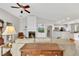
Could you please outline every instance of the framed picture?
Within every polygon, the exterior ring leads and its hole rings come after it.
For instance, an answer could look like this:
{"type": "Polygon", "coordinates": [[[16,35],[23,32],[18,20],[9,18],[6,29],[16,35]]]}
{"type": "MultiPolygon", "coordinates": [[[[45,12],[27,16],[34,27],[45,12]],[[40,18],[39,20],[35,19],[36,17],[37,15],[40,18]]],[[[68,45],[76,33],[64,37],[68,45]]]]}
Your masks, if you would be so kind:
{"type": "Polygon", "coordinates": [[[44,30],[44,25],[42,24],[38,24],[37,28],[38,32],[43,33],[44,33],[45,29],[44,30]]]}

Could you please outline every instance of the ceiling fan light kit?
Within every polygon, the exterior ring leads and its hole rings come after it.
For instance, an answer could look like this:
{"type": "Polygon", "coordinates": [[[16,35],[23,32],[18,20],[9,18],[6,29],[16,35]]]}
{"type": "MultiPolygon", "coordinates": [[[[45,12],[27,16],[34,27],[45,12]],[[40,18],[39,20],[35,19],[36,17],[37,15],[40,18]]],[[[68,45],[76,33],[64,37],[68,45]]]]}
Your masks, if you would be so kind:
{"type": "Polygon", "coordinates": [[[20,12],[23,13],[23,11],[20,12]]]}

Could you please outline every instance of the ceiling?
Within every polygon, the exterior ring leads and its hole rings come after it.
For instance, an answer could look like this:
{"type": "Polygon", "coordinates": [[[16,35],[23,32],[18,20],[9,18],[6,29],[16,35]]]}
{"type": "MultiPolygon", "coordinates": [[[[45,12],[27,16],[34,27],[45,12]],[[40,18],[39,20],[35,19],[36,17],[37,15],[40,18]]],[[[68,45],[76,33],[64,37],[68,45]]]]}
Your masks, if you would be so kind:
{"type": "MultiPolygon", "coordinates": [[[[31,13],[30,14],[30,15],[34,15],[41,18],[52,21],[59,21],[70,20],[79,19],[79,3],[28,3],[30,5],[30,9],[29,9],[31,13]]],[[[21,19],[27,16],[28,14],[29,16],[29,14],[25,12],[22,14],[19,12],[23,9],[17,9],[9,7],[12,6],[17,6],[17,4],[15,3],[0,3],[0,8],[1,8],[7,11],[20,19],[21,19]]],[[[26,3],[20,3],[20,4],[24,5],[28,4],[26,3]]]]}

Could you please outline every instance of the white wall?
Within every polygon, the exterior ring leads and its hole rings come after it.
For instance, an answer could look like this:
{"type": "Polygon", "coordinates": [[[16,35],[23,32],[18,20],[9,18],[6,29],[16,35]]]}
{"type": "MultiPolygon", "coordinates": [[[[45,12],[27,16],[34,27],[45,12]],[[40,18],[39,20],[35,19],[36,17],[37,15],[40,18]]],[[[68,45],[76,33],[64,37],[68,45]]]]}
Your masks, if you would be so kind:
{"type": "Polygon", "coordinates": [[[54,19],[50,20],[38,17],[37,18],[37,23],[40,24],[40,23],[43,24],[53,24],[56,23],[52,20],[54,19]]]}
{"type": "Polygon", "coordinates": [[[0,9],[0,19],[2,19],[5,23],[8,22],[12,23],[15,27],[17,32],[18,30],[19,32],[19,19],[9,13],[2,9],[0,9]]]}
{"type": "Polygon", "coordinates": [[[31,15],[27,17],[27,30],[30,31],[36,31],[36,16],[32,15],[31,15]]]}
{"type": "Polygon", "coordinates": [[[20,30],[18,31],[22,32],[25,32],[25,28],[27,21],[26,23],[27,18],[23,18],[25,19],[21,19],[20,22],[20,30]]]}

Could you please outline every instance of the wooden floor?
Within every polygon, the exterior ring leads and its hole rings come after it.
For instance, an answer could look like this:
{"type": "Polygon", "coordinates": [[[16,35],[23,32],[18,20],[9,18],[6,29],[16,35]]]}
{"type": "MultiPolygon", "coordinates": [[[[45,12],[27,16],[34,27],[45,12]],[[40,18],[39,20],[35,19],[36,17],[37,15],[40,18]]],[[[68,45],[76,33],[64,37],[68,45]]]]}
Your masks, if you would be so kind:
{"type": "Polygon", "coordinates": [[[65,51],[61,48],[60,48],[58,44],[54,43],[28,43],[26,44],[20,49],[22,57],[23,56],[27,56],[25,55],[33,56],[37,56],[41,55],[48,56],[57,56],[55,55],[59,56],[63,56],[63,51],[65,51]]]}

